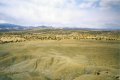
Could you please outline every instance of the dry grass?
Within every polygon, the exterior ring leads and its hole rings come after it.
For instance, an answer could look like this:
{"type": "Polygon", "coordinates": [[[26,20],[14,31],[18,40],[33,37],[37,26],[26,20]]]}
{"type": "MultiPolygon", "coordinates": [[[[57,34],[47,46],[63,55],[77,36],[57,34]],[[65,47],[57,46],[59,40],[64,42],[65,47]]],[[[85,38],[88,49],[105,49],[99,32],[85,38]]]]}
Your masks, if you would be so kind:
{"type": "Polygon", "coordinates": [[[0,71],[1,69],[0,76],[0,80],[119,80],[119,68],[120,70],[119,63],[119,41],[102,41],[82,40],[78,40],[80,41],[74,40],[68,40],[54,41],[51,40],[47,41],[31,41],[16,43],[0,44],[0,71]]]}

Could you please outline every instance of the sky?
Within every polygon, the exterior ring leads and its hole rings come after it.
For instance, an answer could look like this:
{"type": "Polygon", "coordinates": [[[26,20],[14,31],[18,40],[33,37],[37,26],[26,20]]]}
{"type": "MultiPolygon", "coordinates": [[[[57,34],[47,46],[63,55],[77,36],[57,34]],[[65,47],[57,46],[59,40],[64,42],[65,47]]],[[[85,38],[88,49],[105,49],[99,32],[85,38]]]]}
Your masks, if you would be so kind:
{"type": "Polygon", "coordinates": [[[0,0],[0,23],[9,23],[22,25],[31,26],[29,25],[33,26],[44,25],[58,27],[71,27],[90,28],[119,28],[120,30],[120,0],[0,0]]]}

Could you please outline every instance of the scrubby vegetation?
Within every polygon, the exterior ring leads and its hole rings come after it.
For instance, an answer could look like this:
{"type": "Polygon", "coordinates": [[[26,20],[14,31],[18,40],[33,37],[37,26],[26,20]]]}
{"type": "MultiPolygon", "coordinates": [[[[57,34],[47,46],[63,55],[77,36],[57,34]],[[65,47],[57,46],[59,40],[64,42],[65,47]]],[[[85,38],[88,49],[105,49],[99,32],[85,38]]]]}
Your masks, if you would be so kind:
{"type": "Polygon", "coordinates": [[[74,30],[61,30],[63,29],[59,30],[61,29],[56,30],[47,29],[43,30],[32,30],[26,31],[12,32],[0,33],[0,43],[5,43],[16,42],[20,42],[34,40],[57,40],[72,39],[79,40],[84,39],[99,40],[120,40],[120,31],[90,31],[74,30]]]}
{"type": "Polygon", "coordinates": [[[9,32],[0,33],[0,38],[1,42],[0,47],[0,80],[120,80],[120,61],[120,45],[119,47],[120,41],[120,32],[118,31],[90,31],[70,30],[33,30],[29,31],[9,32]]]}

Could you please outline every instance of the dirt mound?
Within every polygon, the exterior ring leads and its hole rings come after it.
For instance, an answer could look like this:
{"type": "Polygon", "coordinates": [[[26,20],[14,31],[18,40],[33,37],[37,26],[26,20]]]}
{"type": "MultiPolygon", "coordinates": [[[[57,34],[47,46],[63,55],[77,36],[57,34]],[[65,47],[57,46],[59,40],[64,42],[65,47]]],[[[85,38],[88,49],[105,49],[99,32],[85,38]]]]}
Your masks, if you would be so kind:
{"type": "MultiPolygon", "coordinates": [[[[8,66],[0,73],[2,76],[4,71],[4,75],[11,77],[8,80],[14,79],[12,80],[118,80],[119,76],[115,76],[119,73],[118,72],[116,69],[104,67],[102,66],[93,66],[89,64],[89,61],[87,57],[82,55],[78,55],[74,57],[76,58],[72,58],[65,56],[59,55],[55,55],[39,56],[39,57],[31,55],[26,55],[22,56],[19,56],[9,57],[9,59],[4,59],[6,60],[2,61],[4,63],[8,61],[11,62],[11,65],[8,66]],[[10,61],[10,59],[12,60],[14,61],[10,61]],[[15,61],[17,62],[14,62],[15,61]]],[[[2,77],[3,79],[3,76],[2,77]]],[[[7,80],[7,77],[6,79],[7,80]]]]}

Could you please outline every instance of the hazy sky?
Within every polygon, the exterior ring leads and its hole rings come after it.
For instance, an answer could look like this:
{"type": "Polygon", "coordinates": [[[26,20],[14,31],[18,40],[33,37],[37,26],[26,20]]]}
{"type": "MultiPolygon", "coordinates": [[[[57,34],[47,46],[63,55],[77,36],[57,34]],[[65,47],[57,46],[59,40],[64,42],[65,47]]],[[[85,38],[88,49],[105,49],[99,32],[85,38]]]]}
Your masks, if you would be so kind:
{"type": "Polygon", "coordinates": [[[48,25],[60,27],[63,26],[77,27],[92,28],[103,28],[101,27],[110,28],[120,28],[120,0],[0,0],[0,23],[11,23],[23,25],[48,25]]]}

